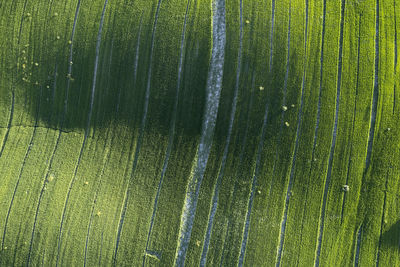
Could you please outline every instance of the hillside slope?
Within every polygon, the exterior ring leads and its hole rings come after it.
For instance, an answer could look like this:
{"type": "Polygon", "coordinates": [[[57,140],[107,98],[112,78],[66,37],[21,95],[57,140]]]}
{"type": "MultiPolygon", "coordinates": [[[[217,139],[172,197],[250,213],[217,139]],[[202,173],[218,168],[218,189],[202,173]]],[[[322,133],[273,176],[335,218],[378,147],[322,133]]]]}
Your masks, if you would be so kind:
{"type": "Polygon", "coordinates": [[[119,1],[108,0],[16,1],[0,1],[0,266],[325,266],[400,266],[400,183],[400,119],[397,29],[400,25],[400,8],[396,1],[382,0],[281,0],[207,0],[153,0],[119,1]]]}

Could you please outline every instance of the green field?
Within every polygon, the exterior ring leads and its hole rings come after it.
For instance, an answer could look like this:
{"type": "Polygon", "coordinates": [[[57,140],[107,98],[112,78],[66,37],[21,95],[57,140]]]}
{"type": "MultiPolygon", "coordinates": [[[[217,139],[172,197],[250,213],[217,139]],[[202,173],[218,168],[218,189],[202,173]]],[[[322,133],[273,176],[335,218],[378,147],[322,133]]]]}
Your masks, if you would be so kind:
{"type": "Polygon", "coordinates": [[[0,2],[0,266],[326,266],[400,266],[400,85],[397,30],[400,26],[400,4],[395,0],[154,0],[121,1],[116,0],[6,0],[0,2]]]}

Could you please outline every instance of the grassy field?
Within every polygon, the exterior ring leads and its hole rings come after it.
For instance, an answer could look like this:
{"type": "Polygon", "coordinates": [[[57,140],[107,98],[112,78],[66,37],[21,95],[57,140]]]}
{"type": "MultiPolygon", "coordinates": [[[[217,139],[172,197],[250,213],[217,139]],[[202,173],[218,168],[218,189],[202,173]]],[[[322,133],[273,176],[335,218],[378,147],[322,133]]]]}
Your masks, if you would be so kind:
{"type": "Polygon", "coordinates": [[[400,4],[390,0],[232,0],[148,0],[126,1],[105,0],[15,1],[0,1],[0,266],[330,266],[400,266],[400,101],[397,29],[400,25],[400,4]]]}

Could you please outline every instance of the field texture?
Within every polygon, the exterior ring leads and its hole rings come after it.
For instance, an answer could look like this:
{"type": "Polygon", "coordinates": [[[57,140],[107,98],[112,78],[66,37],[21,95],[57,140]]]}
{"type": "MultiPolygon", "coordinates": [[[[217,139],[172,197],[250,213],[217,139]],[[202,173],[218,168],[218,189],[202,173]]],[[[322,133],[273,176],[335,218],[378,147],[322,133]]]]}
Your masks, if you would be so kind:
{"type": "Polygon", "coordinates": [[[398,59],[400,4],[397,0],[232,0],[5,0],[0,2],[0,266],[300,266],[400,266],[400,81],[398,59]]]}

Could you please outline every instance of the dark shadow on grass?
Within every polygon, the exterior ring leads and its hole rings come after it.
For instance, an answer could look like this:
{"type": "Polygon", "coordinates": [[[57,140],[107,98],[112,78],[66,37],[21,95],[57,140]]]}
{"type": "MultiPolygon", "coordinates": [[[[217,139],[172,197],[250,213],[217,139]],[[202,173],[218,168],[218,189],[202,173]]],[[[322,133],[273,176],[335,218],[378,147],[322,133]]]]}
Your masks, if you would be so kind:
{"type": "Polygon", "coordinates": [[[400,221],[398,221],[392,225],[387,231],[382,234],[382,243],[383,247],[396,248],[399,252],[400,248],[400,221]]]}

